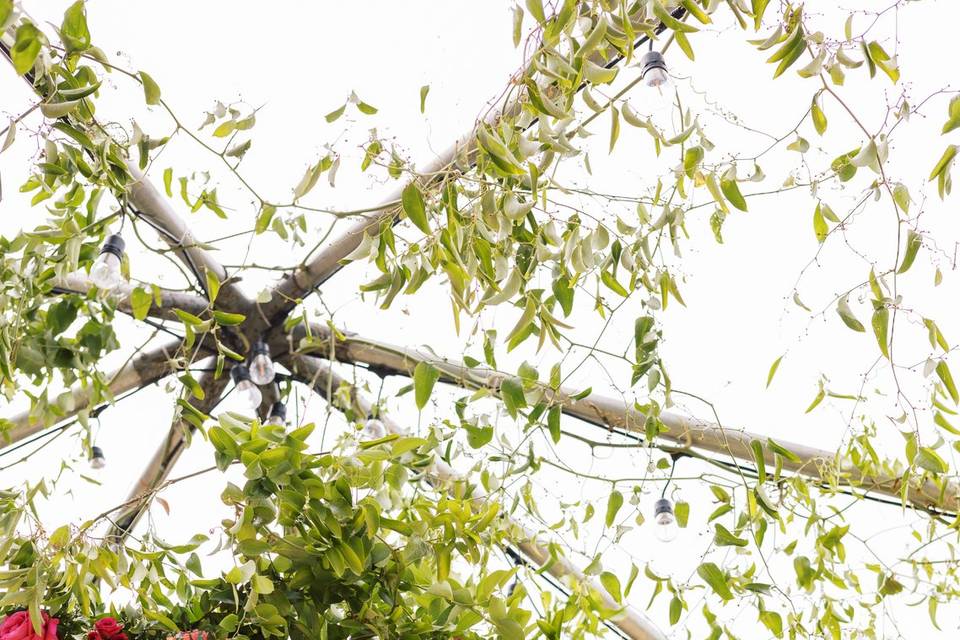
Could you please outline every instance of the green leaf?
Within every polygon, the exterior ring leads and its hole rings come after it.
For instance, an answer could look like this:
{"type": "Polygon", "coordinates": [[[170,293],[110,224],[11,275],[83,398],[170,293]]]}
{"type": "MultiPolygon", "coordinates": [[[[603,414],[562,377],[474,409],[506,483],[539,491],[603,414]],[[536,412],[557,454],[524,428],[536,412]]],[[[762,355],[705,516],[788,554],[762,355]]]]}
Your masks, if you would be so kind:
{"type": "Polygon", "coordinates": [[[513,418],[517,417],[519,409],[524,408],[526,404],[525,396],[520,378],[511,377],[503,380],[500,386],[500,395],[509,414],[513,418]]]}
{"type": "Polygon", "coordinates": [[[768,389],[779,367],[783,357],[781,354],[771,365],[769,369],[767,378],[766,382],[766,386],[768,389]]]}
{"type": "Polygon", "coordinates": [[[428,223],[424,199],[420,190],[416,184],[412,182],[403,189],[401,200],[403,211],[410,220],[422,231],[428,234],[432,232],[428,223]]]}
{"type": "Polygon", "coordinates": [[[601,279],[604,284],[613,291],[623,297],[628,297],[628,292],[615,278],[609,271],[605,270],[601,272],[601,279]]]}
{"type": "Polygon", "coordinates": [[[958,147],[957,145],[949,145],[944,152],[931,172],[928,181],[931,181],[938,177],[940,174],[945,172],[957,153],[958,147]]]}
{"type": "Polygon", "coordinates": [[[623,495],[618,490],[613,490],[609,496],[606,509],[605,524],[608,528],[612,526],[616,518],[617,514],[622,506],[624,501],[623,495]]]}
{"type": "Polygon", "coordinates": [[[173,197],[172,186],[173,172],[172,168],[169,167],[164,170],[163,175],[163,180],[165,191],[168,197],[173,197]]]}
{"type": "Polygon", "coordinates": [[[234,326],[242,324],[246,318],[243,314],[226,312],[218,310],[214,310],[212,313],[215,320],[220,326],[234,326]]]}
{"type": "Polygon", "coordinates": [[[922,236],[913,230],[909,230],[903,258],[900,266],[897,271],[897,274],[905,273],[912,265],[922,244],[922,236]]]}
{"type": "Polygon", "coordinates": [[[918,451],[915,459],[915,463],[922,468],[935,474],[947,473],[949,466],[945,460],[936,453],[933,449],[926,447],[921,447],[918,451]]]}
{"type": "Polygon", "coordinates": [[[208,299],[211,304],[217,299],[221,284],[217,276],[210,269],[205,271],[206,286],[208,299]]]}
{"type": "Polygon", "coordinates": [[[67,100],[69,101],[55,102],[51,103],[45,102],[40,105],[41,111],[45,117],[52,119],[58,119],[67,115],[80,105],[80,100],[67,100]]]}
{"type": "MultiPolygon", "coordinates": [[[[86,19],[85,5],[83,0],[78,0],[65,10],[63,21],[61,25],[60,34],[68,53],[85,50],[90,46],[91,38],[86,19]]],[[[0,20],[0,26],[4,22],[0,20]]]]}
{"type": "Polygon", "coordinates": [[[731,600],[733,596],[727,584],[726,577],[716,564],[711,562],[707,562],[700,565],[697,570],[698,575],[713,589],[713,591],[725,601],[731,600]]]}
{"type": "Polygon", "coordinates": [[[893,197],[895,202],[899,209],[905,213],[906,215],[909,211],[911,200],[908,188],[902,184],[897,184],[893,190],[893,197]]]}
{"type": "Polygon", "coordinates": [[[814,127],[818,134],[822,136],[827,129],[828,123],[825,115],[820,106],[816,96],[813,100],[811,107],[811,117],[814,127]]]}
{"type": "Polygon", "coordinates": [[[829,228],[826,221],[820,204],[818,203],[814,211],[813,222],[814,231],[818,242],[822,244],[826,239],[829,233],[829,228]]]}
{"type": "Polygon", "coordinates": [[[948,393],[955,404],[960,403],[960,395],[954,381],[950,370],[945,360],[940,360],[936,367],[936,371],[948,393]]]}
{"type": "Polygon", "coordinates": [[[776,638],[783,638],[783,629],[782,618],[780,614],[776,612],[768,610],[764,610],[759,613],[759,619],[776,638]]]}
{"type": "Polygon", "coordinates": [[[438,380],[440,376],[440,372],[431,364],[427,362],[419,362],[416,366],[414,372],[414,380],[415,400],[418,410],[422,410],[428,402],[435,384],[438,380]]]}
{"type": "Polygon", "coordinates": [[[430,85],[423,85],[420,89],[420,112],[425,114],[425,108],[426,100],[430,90],[430,85]]]}
{"type": "Polygon", "coordinates": [[[600,576],[600,581],[603,586],[618,604],[622,602],[622,592],[620,582],[616,575],[607,571],[603,571],[600,576]]]}
{"type": "Polygon", "coordinates": [[[882,353],[889,360],[889,355],[888,344],[889,340],[888,335],[889,311],[886,306],[881,304],[874,312],[871,323],[879,346],[882,353]]]}
{"type": "Polygon", "coordinates": [[[130,298],[130,303],[134,318],[138,320],[142,320],[146,318],[153,302],[153,297],[149,292],[138,286],[131,291],[130,298]]]}
{"type": "Polygon", "coordinates": [[[326,115],[325,118],[326,122],[331,123],[335,121],[340,118],[343,114],[346,107],[346,102],[343,105],[331,112],[326,115]]]}
{"type": "Polygon", "coordinates": [[[754,459],[758,475],[758,483],[763,484],[766,480],[765,460],[763,450],[763,444],[759,440],[753,439],[750,444],[754,459]]]}
{"type": "Polygon", "coordinates": [[[150,75],[143,71],[139,71],[139,76],[143,85],[145,100],[148,105],[156,105],[160,103],[161,95],[160,88],[150,75]]]}
{"type": "Polygon", "coordinates": [[[15,43],[10,53],[14,68],[19,75],[23,75],[32,69],[32,68],[41,48],[41,33],[31,22],[24,22],[17,30],[15,39],[15,43]]]}
{"type": "Polygon", "coordinates": [[[742,211],[748,211],[747,204],[735,179],[722,178],[720,182],[720,188],[724,195],[730,202],[734,206],[742,211]]]}
{"type": "Polygon", "coordinates": [[[144,608],[143,613],[146,618],[158,622],[167,629],[176,633],[180,632],[177,624],[167,616],[162,613],[151,608],[144,608]]]}
{"type": "Polygon", "coordinates": [[[686,528],[689,520],[690,504],[684,501],[679,501],[674,506],[674,514],[679,528],[686,528]]]}
{"type": "Polygon", "coordinates": [[[555,405],[549,408],[547,422],[549,432],[554,443],[559,443],[561,436],[561,408],[559,405],[555,405]]]}
{"type": "Polygon", "coordinates": [[[684,152],[683,163],[684,171],[688,177],[692,178],[695,171],[704,157],[704,149],[700,146],[695,146],[688,149],[684,152]]]}
{"type": "Polygon", "coordinates": [[[0,0],[0,29],[7,27],[7,22],[13,14],[13,0],[0,0]]]}
{"type": "Polygon", "coordinates": [[[369,104],[362,101],[357,101],[357,107],[360,111],[366,115],[372,115],[377,113],[378,109],[369,104]]]}
{"type": "Polygon", "coordinates": [[[865,332],[865,328],[853,314],[846,297],[842,297],[838,302],[837,311],[844,323],[851,329],[858,332],[865,332]]]}
{"type": "Polygon", "coordinates": [[[738,537],[721,524],[717,523],[713,526],[715,527],[714,543],[718,546],[733,546],[744,547],[748,545],[748,541],[738,537]]]}
{"type": "Polygon", "coordinates": [[[677,624],[682,614],[683,607],[683,603],[675,594],[671,599],[669,606],[669,622],[671,626],[677,624]]]}
{"type": "Polygon", "coordinates": [[[805,413],[809,413],[815,409],[822,401],[825,397],[826,392],[822,382],[820,382],[818,393],[808,407],[806,408],[805,413]]]}

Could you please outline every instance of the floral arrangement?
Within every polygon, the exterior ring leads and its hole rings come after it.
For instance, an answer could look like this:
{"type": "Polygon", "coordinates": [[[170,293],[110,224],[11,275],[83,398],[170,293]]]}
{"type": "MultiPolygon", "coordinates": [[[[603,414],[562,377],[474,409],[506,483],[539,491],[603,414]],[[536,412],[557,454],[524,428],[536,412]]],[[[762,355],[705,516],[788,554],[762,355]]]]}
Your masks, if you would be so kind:
{"type": "Polygon", "coordinates": [[[47,612],[41,612],[41,618],[42,622],[39,635],[35,630],[28,612],[24,610],[13,613],[7,616],[0,625],[0,640],[57,640],[57,629],[60,619],[50,617],[47,612]]]}

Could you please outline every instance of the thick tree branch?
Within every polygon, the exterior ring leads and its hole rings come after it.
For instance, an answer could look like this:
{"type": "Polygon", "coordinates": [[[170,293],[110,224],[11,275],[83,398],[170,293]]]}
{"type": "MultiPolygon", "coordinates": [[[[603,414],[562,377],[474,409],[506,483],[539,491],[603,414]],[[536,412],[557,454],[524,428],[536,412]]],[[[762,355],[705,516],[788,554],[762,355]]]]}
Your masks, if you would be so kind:
{"type": "MultiPolygon", "coordinates": [[[[588,588],[599,596],[605,608],[616,611],[622,608],[601,584],[587,576],[565,557],[556,557],[544,546],[539,543],[535,534],[513,518],[506,517],[506,524],[514,543],[521,553],[537,568],[541,568],[560,580],[569,579],[588,588]]],[[[283,362],[293,373],[297,380],[311,387],[316,392],[331,401],[327,394],[328,389],[337,390],[346,381],[330,367],[328,362],[310,356],[294,355],[284,357],[283,362]]],[[[468,481],[442,460],[436,460],[426,475],[427,481],[432,485],[458,495],[472,495],[478,506],[485,498],[483,491],[468,481]],[[462,493],[454,490],[457,484],[466,485],[462,493]]],[[[610,621],[627,637],[637,640],[665,640],[666,636],[648,619],[629,605],[610,621]]],[[[401,435],[408,432],[388,416],[380,415],[380,419],[389,433],[401,435]]],[[[363,394],[354,392],[354,400],[358,408],[369,415],[373,404],[363,394]]]]}
{"type": "MultiPolygon", "coordinates": [[[[340,361],[364,365],[405,376],[412,376],[417,362],[428,362],[438,369],[442,381],[472,389],[485,388],[497,393],[501,383],[509,375],[482,367],[469,368],[461,362],[438,357],[428,350],[396,346],[355,336],[333,341],[335,358],[340,361]]],[[[854,489],[865,493],[886,495],[899,500],[903,489],[902,476],[881,468],[867,475],[854,467],[842,463],[843,457],[837,453],[787,441],[778,441],[774,444],[793,452],[795,459],[780,456],[784,470],[809,478],[825,489],[854,489]]],[[[755,461],[751,442],[761,442],[765,464],[775,466],[777,455],[765,435],[731,428],[664,410],[659,417],[665,429],[658,436],[658,440],[682,447],[715,454],[752,466],[755,461]]],[[[545,387],[541,390],[548,401],[560,405],[564,414],[592,423],[639,434],[645,434],[646,415],[624,400],[592,394],[578,400],[574,398],[580,390],[565,388],[553,391],[545,387]]],[[[920,509],[955,513],[960,505],[960,488],[949,482],[943,490],[928,478],[921,481],[914,477],[906,490],[906,503],[920,509]]],[[[327,326],[311,325],[312,344],[330,344],[333,339],[327,326]]],[[[302,326],[294,329],[294,344],[298,344],[305,331],[302,326]]],[[[313,347],[313,351],[329,357],[329,349],[313,347]]]]}
{"type": "MultiPolygon", "coordinates": [[[[84,386],[77,386],[66,392],[56,401],[55,406],[45,407],[53,416],[38,415],[32,410],[25,411],[7,420],[0,418],[0,439],[5,444],[15,443],[56,424],[72,418],[101,404],[112,401],[89,384],[84,386]]],[[[152,349],[139,353],[111,375],[107,376],[109,393],[113,396],[153,383],[175,371],[171,363],[181,346],[180,341],[172,340],[152,349]]]]}
{"type": "MultiPolygon", "coordinates": [[[[188,439],[195,429],[191,423],[179,417],[173,423],[168,433],[129,494],[128,505],[122,512],[118,514],[108,535],[108,539],[121,540],[129,534],[150,505],[155,494],[154,489],[165,482],[180,456],[189,444],[188,439]]],[[[190,398],[187,402],[199,412],[207,414],[220,402],[229,377],[225,375],[215,378],[213,373],[205,372],[200,377],[198,382],[205,394],[203,399],[190,398]]]]}

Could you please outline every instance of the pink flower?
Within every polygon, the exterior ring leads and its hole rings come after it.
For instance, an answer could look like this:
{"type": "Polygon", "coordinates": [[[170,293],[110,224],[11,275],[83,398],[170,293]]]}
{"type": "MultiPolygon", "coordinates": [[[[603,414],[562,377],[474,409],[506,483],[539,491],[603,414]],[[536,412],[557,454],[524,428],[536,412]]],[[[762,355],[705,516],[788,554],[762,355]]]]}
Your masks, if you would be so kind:
{"type": "Polygon", "coordinates": [[[39,635],[34,632],[33,626],[27,611],[19,611],[6,617],[0,625],[0,640],[57,640],[57,629],[59,621],[57,618],[51,618],[47,612],[41,612],[42,623],[39,635]]]}
{"type": "Polygon", "coordinates": [[[126,635],[122,633],[123,626],[114,617],[105,617],[96,621],[94,630],[88,633],[88,640],[127,640],[126,635]]]}

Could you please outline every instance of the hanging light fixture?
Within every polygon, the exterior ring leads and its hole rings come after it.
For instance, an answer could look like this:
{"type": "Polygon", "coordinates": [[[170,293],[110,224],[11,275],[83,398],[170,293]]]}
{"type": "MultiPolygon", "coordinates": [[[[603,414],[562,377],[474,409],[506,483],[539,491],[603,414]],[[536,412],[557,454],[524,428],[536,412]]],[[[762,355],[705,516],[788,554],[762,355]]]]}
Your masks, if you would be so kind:
{"type": "Polygon", "coordinates": [[[257,386],[251,381],[250,373],[246,365],[242,364],[235,364],[231,370],[231,377],[236,386],[237,391],[251,409],[255,410],[260,406],[262,399],[261,393],[257,386]]]}
{"type": "Polygon", "coordinates": [[[374,418],[369,418],[366,422],[361,432],[361,439],[366,440],[377,440],[386,436],[387,432],[386,426],[384,424],[381,420],[374,418]]]}
{"type": "Polygon", "coordinates": [[[659,498],[654,505],[655,536],[662,542],[669,542],[675,539],[679,532],[672,502],[666,498],[659,498]]]}
{"type": "Polygon", "coordinates": [[[286,405],[281,401],[276,401],[271,407],[269,415],[265,424],[283,427],[286,423],[286,416],[287,412],[286,405]]]}
{"type": "Polygon", "coordinates": [[[644,54],[640,62],[642,69],[641,76],[646,86],[658,88],[668,84],[670,80],[667,70],[667,66],[664,57],[660,52],[651,50],[644,54]]]}
{"type": "Polygon", "coordinates": [[[97,446],[92,446],[91,449],[90,465],[92,469],[98,470],[102,469],[106,466],[106,462],[104,454],[101,448],[97,446]]]}
{"type": "Polygon", "coordinates": [[[261,386],[272,383],[275,377],[275,368],[271,358],[269,346],[262,340],[257,340],[252,347],[252,357],[249,367],[249,372],[250,378],[256,385],[261,386]]]}
{"type": "Polygon", "coordinates": [[[122,282],[121,265],[124,253],[125,243],[121,235],[117,234],[107,235],[99,254],[90,271],[90,278],[94,285],[103,290],[111,290],[115,288],[122,282]]]}

